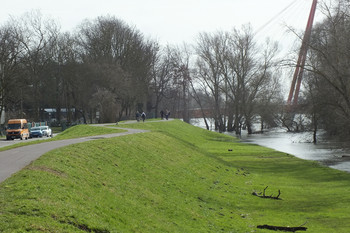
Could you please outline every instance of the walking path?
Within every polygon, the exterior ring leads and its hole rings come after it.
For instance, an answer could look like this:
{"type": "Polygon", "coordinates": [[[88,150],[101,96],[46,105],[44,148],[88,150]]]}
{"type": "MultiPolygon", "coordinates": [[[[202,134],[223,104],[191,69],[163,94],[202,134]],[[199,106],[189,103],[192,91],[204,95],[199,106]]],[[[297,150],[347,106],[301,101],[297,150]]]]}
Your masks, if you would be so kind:
{"type": "MultiPolygon", "coordinates": [[[[143,130],[122,128],[128,131],[125,132],[112,134],[92,136],[80,138],[54,141],[47,142],[20,147],[13,149],[0,152],[0,183],[7,179],[13,174],[19,171],[25,167],[45,153],[54,149],[66,146],[73,144],[99,139],[116,137],[139,133],[144,133],[149,131],[143,130]]],[[[108,127],[107,123],[106,125],[95,125],[93,126],[108,127]]]]}

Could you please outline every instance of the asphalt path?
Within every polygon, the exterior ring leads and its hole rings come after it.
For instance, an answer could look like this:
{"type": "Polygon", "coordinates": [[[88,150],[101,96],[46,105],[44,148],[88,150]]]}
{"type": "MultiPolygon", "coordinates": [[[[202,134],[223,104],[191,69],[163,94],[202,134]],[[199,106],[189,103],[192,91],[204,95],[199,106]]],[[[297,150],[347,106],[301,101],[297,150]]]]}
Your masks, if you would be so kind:
{"type": "MultiPolygon", "coordinates": [[[[51,137],[39,137],[35,138],[31,138],[27,140],[13,139],[15,140],[6,140],[6,138],[2,139],[0,139],[0,148],[3,147],[15,144],[29,141],[44,140],[50,139],[51,137]]],[[[53,136],[55,136],[54,134],[53,136]]]]}
{"type": "MultiPolygon", "coordinates": [[[[13,149],[0,152],[0,183],[7,179],[13,174],[19,171],[25,167],[45,153],[54,149],[66,146],[73,144],[85,142],[93,140],[98,140],[115,137],[122,136],[139,133],[144,133],[149,131],[143,130],[122,128],[126,130],[126,132],[111,134],[92,136],[80,138],[63,140],[44,142],[39,144],[31,145],[20,147],[13,149]]],[[[108,127],[108,125],[93,125],[95,126],[108,127]]],[[[17,140],[13,143],[20,142],[24,142],[20,140],[17,140]]]]}

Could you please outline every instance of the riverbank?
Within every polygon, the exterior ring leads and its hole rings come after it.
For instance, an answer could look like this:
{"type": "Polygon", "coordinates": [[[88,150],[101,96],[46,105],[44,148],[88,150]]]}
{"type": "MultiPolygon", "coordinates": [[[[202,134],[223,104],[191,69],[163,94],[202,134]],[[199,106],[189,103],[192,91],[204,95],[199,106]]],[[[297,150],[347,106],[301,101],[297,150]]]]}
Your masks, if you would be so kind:
{"type": "Polygon", "coordinates": [[[346,143],[328,139],[321,140],[316,144],[312,143],[312,132],[294,133],[289,133],[282,129],[274,129],[276,130],[267,131],[262,134],[246,135],[242,137],[242,141],[248,143],[252,143],[271,148],[280,151],[291,154],[299,158],[313,161],[317,161],[323,165],[339,170],[349,172],[350,174],[350,146],[346,143]]]}
{"type": "MultiPolygon", "coordinates": [[[[318,133],[318,144],[313,144],[313,132],[303,132],[297,133],[287,132],[285,128],[274,128],[265,131],[261,134],[254,134],[248,135],[244,130],[240,138],[242,142],[256,144],[283,152],[287,153],[299,158],[307,160],[316,161],[325,166],[342,171],[350,172],[350,147],[349,142],[340,142],[339,139],[331,139],[323,136],[324,132],[320,131],[318,133]]],[[[203,120],[198,118],[199,119],[192,119],[191,124],[198,127],[205,128],[203,120]]],[[[234,132],[225,132],[225,134],[235,137],[236,136],[234,132]]],[[[214,130],[213,126],[212,124],[210,130],[214,130]]]]}
{"type": "Polygon", "coordinates": [[[131,124],[127,128],[139,128],[153,131],[148,133],[91,141],[58,149],[48,153],[0,185],[0,232],[40,231],[50,232],[270,232],[257,228],[258,225],[291,226],[303,226],[308,228],[307,232],[348,232],[350,228],[349,190],[350,174],[321,166],[315,162],[305,161],[283,153],[259,146],[241,143],[235,138],[191,126],[180,121],[131,124]],[[266,195],[277,196],[280,190],[280,200],[261,198],[251,194],[262,192],[267,186],[266,195]]]}

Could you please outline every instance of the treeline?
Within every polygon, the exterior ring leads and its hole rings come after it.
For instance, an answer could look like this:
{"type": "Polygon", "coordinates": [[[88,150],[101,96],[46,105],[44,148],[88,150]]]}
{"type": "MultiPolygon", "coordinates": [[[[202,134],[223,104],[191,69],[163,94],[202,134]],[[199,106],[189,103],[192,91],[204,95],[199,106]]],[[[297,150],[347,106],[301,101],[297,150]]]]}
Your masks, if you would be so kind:
{"type": "MultiPolygon", "coordinates": [[[[57,23],[44,17],[38,12],[32,12],[20,18],[12,18],[0,28],[0,110],[6,109],[7,117],[21,117],[36,121],[44,119],[44,108],[56,108],[58,122],[63,119],[62,108],[68,112],[66,121],[99,122],[113,122],[134,117],[136,111],[144,111],[150,116],[158,117],[160,110],[169,109],[172,115],[184,119],[187,123],[192,116],[190,109],[197,108],[204,119],[214,119],[216,129],[220,131],[235,131],[238,135],[244,127],[249,133],[253,133],[253,123],[259,122],[261,127],[281,125],[285,118],[286,106],[282,92],[281,64],[286,64],[286,60],[278,58],[278,48],[277,43],[267,39],[264,43],[258,43],[253,29],[248,25],[231,31],[203,32],[199,34],[195,45],[169,46],[162,46],[155,40],[146,37],[136,28],[113,16],[98,17],[94,20],[85,21],[72,32],[61,32],[57,23]]],[[[301,113],[305,113],[310,120],[304,128],[316,130],[322,127],[333,134],[350,134],[350,84],[349,3],[345,0],[339,0],[335,5],[320,5],[326,15],[325,20],[314,27],[305,70],[304,89],[300,98],[301,113]]],[[[295,61],[289,64],[292,69],[295,65],[295,61]]]]}
{"type": "MultiPolygon", "coordinates": [[[[20,18],[12,18],[0,28],[0,113],[5,108],[7,117],[24,117],[35,121],[42,120],[45,108],[54,108],[57,112],[57,122],[62,119],[62,110],[68,111],[67,116],[67,121],[74,121],[81,119],[85,122],[112,122],[133,116],[138,109],[150,112],[160,104],[161,97],[157,96],[154,107],[153,95],[160,91],[158,86],[156,77],[163,67],[160,51],[161,49],[157,42],[145,38],[142,33],[135,28],[112,16],[100,17],[91,21],[86,21],[77,27],[75,33],[61,32],[57,23],[50,19],[44,18],[40,12],[34,11],[27,14],[20,18]]],[[[174,87],[169,81],[168,91],[168,98],[176,99],[177,92],[171,91],[174,87]]],[[[165,91],[161,91],[162,96],[166,95],[165,91]]],[[[172,75],[165,69],[166,75],[172,75]]]]}
{"type": "Polygon", "coordinates": [[[196,51],[197,56],[196,65],[196,71],[194,76],[196,85],[195,94],[199,91],[205,95],[210,103],[214,116],[216,128],[220,131],[234,131],[239,135],[242,128],[246,126],[248,133],[252,133],[252,126],[258,117],[262,125],[265,123],[273,127],[276,122],[276,115],[283,103],[281,95],[280,80],[279,63],[276,56],[278,49],[277,44],[267,40],[265,44],[256,44],[253,31],[249,26],[245,26],[240,30],[233,30],[232,32],[204,33],[200,34],[196,51]]]}
{"type": "Polygon", "coordinates": [[[307,60],[304,70],[303,90],[300,94],[298,106],[287,106],[282,95],[281,88],[282,81],[280,67],[287,65],[294,70],[297,59],[294,55],[291,61],[289,57],[278,59],[277,53],[277,45],[267,39],[265,44],[256,44],[255,35],[249,27],[244,27],[240,30],[235,29],[231,32],[205,33],[200,34],[197,45],[195,47],[196,61],[193,69],[192,80],[195,84],[192,93],[201,93],[202,98],[198,98],[197,103],[206,98],[213,110],[216,129],[221,131],[230,130],[240,134],[241,128],[246,126],[248,133],[252,133],[252,123],[261,122],[261,131],[266,126],[284,125],[289,130],[297,131],[314,130],[314,142],[318,141],[316,136],[318,129],[325,129],[328,135],[348,138],[350,134],[350,2],[346,0],[338,0],[334,2],[320,2],[318,8],[324,16],[324,20],[314,26],[312,33],[307,60]]]}
{"type": "Polygon", "coordinates": [[[95,120],[97,111],[101,122],[112,122],[133,111],[136,104],[141,105],[147,101],[152,68],[158,48],[156,43],[145,39],[139,31],[127,25],[122,21],[112,17],[100,17],[93,21],[86,21],[79,26],[76,33],[61,33],[56,22],[49,19],[44,19],[40,12],[27,13],[24,17],[17,19],[12,19],[0,29],[1,99],[0,108],[5,108],[7,113],[14,116],[29,118],[36,121],[43,119],[44,108],[53,108],[57,110],[57,120],[61,120],[61,110],[65,108],[68,112],[68,121],[74,121],[81,118],[86,122],[95,120]]]}
{"type": "Polygon", "coordinates": [[[112,16],[100,17],[90,21],[85,21],[72,32],[61,32],[59,26],[55,21],[43,17],[39,11],[33,11],[19,18],[12,18],[0,28],[0,113],[5,108],[7,117],[21,117],[36,121],[44,120],[44,109],[51,108],[56,110],[56,120],[60,121],[63,117],[62,109],[67,110],[66,121],[101,122],[112,122],[134,117],[136,111],[145,111],[150,115],[157,116],[161,110],[169,109],[171,113],[181,112],[180,117],[188,122],[190,117],[189,108],[193,108],[195,103],[210,112],[219,130],[232,130],[239,125],[245,124],[250,128],[251,122],[257,111],[258,104],[264,101],[268,104],[272,98],[271,85],[276,85],[272,70],[274,66],[273,57],[276,51],[275,45],[269,43],[265,49],[259,49],[254,42],[252,30],[248,27],[228,33],[222,32],[211,34],[204,33],[199,36],[198,45],[192,46],[184,45],[180,47],[170,46],[162,47],[156,41],[147,38],[135,28],[112,16]]]}

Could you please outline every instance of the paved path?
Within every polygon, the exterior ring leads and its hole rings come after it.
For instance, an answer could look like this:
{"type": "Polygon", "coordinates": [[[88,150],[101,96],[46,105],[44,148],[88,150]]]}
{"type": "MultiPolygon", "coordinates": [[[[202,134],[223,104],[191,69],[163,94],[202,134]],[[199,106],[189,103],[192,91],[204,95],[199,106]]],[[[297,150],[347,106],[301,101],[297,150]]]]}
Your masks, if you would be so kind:
{"type": "MultiPolygon", "coordinates": [[[[17,172],[38,158],[45,153],[54,149],[70,145],[72,144],[84,142],[92,140],[107,138],[122,136],[132,134],[149,132],[145,130],[131,129],[124,129],[128,131],[126,132],[103,135],[92,136],[74,139],[61,140],[55,141],[46,142],[38,144],[25,146],[13,149],[0,152],[0,183],[7,179],[13,174],[17,172]]],[[[108,125],[93,125],[98,126],[108,127],[108,125]]]]}
{"type": "MultiPolygon", "coordinates": [[[[16,139],[12,140],[6,140],[6,138],[0,139],[0,148],[3,147],[9,146],[14,144],[26,142],[31,141],[43,140],[47,140],[51,138],[49,137],[41,137],[36,138],[32,138],[27,140],[29,141],[25,140],[16,139]]],[[[56,134],[52,135],[55,136],[55,135],[56,134]]]]}

